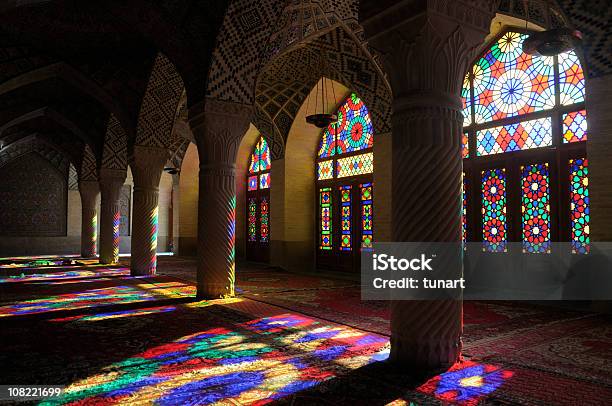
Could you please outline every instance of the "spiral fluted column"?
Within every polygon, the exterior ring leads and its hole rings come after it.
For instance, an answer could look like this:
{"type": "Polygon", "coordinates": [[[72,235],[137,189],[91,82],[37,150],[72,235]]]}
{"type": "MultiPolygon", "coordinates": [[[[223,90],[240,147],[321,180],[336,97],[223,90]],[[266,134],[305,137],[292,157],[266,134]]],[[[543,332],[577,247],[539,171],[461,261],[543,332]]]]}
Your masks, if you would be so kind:
{"type": "Polygon", "coordinates": [[[122,170],[106,169],[101,169],[99,178],[101,194],[100,225],[100,263],[107,264],[117,263],[119,259],[120,227],[120,206],[119,201],[121,189],[126,177],[126,172],[122,170]]]}
{"type": "MultiPolygon", "coordinates": [[[[433,242],[456,243],[456,255],[460,257],[461,219],[461,174],[462,170],[461,143],[462,122],[460,92],[461,84],[470,62],[489,30],[490,22],[494,14],[495,3],[476,0],[440,0],[420,3],[406,2],[391,8],[382,8],[374,2],[363,0],[361,17],[369,44],[380,51],[393,95],[392,130],[392,240],[398,242],[433,242]]],[[[423,371],[435,370],[450,366],[461,357],[462,302],[458,300],[437,300],[433,301],[396,301],[391,303],[391,346],[390,361],[412,369],[416,367],[423,371]]],[[[449,274],[461,275],[463,269],[458,260],[453,269],[444,270],[449,274]]]]}
{"type": "Polygon", "coordinates": [[[157,256],[158,212],[159,184],[164,165],[168,157],[168,153],[166,149],[142,146],[134,146],[134,151],[130,161],[134,182],[132,228],[131,251],[131,275],[152,275],[156,274],[157,256]]]}
{"type": "Polygon", "coordinates": [[[100,192],[98,181],[83,181],[79,181],[78,186],[81,198],[82,214],[81,248],[81,257],[86,258],[91,258],[96,256],[97,232],[97,222],[98,218],[97,207],[97,198],[100,192]]]}
{"type": "Polygon", "coordinates": [[[200,162],[198,220],[198,259],[197,274],[198,298],[214,298],[234,296],[235,266],[235,215],[236,201],[235,178],[235,158],[240,141],[248,128],[251,115],[251,107],[246,105],[209,99],[201,106],[194,106],[190,112],[190,123],[197,143],[200,162]]]}

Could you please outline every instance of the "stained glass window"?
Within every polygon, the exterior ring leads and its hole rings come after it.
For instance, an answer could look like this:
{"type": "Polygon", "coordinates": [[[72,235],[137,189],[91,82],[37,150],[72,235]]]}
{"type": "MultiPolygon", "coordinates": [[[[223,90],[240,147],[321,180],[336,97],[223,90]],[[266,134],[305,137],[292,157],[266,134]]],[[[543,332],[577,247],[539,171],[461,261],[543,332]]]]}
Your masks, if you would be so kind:
{"type": "Polygon", "coordinates": [[[470,85],[469,72],[464,79],[462,88],[461,93],[462,107],[463,107],[462,111],[464,118],[463,125],[468,127],[471,123],[471,104],[470,89],[470,85]]]}
{"type": "Polygon", "coordinates": [[[468,133],[463,133],[462,138],[462,158],[468,158],[469,156],[469,148],[468,137],[468,133]]]}
{"type": "Polygon", "coordinates": [[[562,105],[570,105],[584,101],[585,87],[584,73],[578,57],[574,51],[570,51],[570,52],[558,55],[559,65],[559,75],[560,101],[562,105]]]}
{"type": "Polygon", "coordinates": [[[481,229],[484,251],[505,252],[509,249],[507,241],[522,241],[522,252],[527,253],[551,253],[553,234],[563,241],[572,240],[574,252],[588,252],[588,202],[586,158],[567,160],[574,157],[586,157],[586,142],[588,138],[584,71],[578,55],[573,51],[550,57],[524,54],[521,47],[529,34],[507,30],[494,39],[486,51],[474,62],[463,81],[461,92],[463,120],[462,155],[464,159],[463,168],[468,177],[463,181],[462,240],[469,234],[471,239],[478,238],[481,229]],[[471,234],[465,218],[477,213],[482,214],[476,226],[478,231],[471,234]],[[570,194],[559,192],[559,185],[550,181],[570,178],[570,194]],[[482,181],[482,196],[478,197],[479,190],[475,183],[469,191],[467,181],[477,182],[482,181]],[[470,136],[475,138],[472,151],[468,150],[470,136]],[[560,220],[571,216],[571,222],[560,220]]]}
{"type": "Polygon", "coordinates": [[[477,147],[479,156],[480,156],[534,148],[552,145],[552,128],[551,119],[547,117],[545,118],[485,129],[477,132],[477,147]]]}
{"type": "Polygon", "coordinates": [[[258,180],[257,175],[253,176],[249,176],[248,179],[248,191],[252,191],[257,190],[258,186],[258,180]]]}
{"type": "Polygon", "coordinates": [[[347,251],[351,251],[351,242],[352,232],[351,228],[352,223],[351,202],[351,191],[352,187],[349,185],[339,187],[341,208],[341,235],[340,250],[347,251]]]}
{"type": "Polygon", "coordinates": [[[546,162],[541,164],[534,164],[521,167],[522,197],[522,222],[523,252],[538,253],[550,253],[550,231],[551,227],[550,218],[550,198],[549,175],[549,168],[546,162]]]}
{"type": "Polygon", "coordinates": [[[269,170],[271,167],[271,160],[269,148],[266,140],[261,136],[260,137],[251,155],[249,167],[249,173],[254,174],[263,171],[269,170]]]}
{"type": "Polygon", "coordinates": [[[332,250],[332,189],[329,187],[319,189],[320,227],[320,248],[324,250],[332,250]]]}
{"type": "Polygon", "coordinates": [[[336,122],[332,123],[322,132],[317,155],[316,177],[318,182],[318,210],[319,214],[318,237],[319,254],[326,259],[326,265],[331,261],[330,254],[322,250],[334,252],[335,258],[354,258],[361,250],[373,248],[373,206],[371,177],[374,171],[373,130],[371,119],[365,103],[353,92],[340,106],[336,113],[338,118],[336,122]]]}
{"type": "Polygon", "coordinates": [[[475,118],[477,123],[485,122],[543,110],[554,106],[554,59],[550,57],[536,56],[525,54],[522,50],[522,45],[528,35],[515,32],[506,32],[474,66],[474,96],[475,118]]]}
{"type": "Polygon", "coordinates": [[[372,249],[373,245],[373,194],[372,183],[360,184],[361,196],[361,223],[362,237],[361,244],[362,250],[367,250],[372,249]]]}
{"type": "Polygon", "coordinates": [[[334,123],[330,124],[323,134],[320,144],[318,156],[320,158],[330,157],[339,154],[367,149],[373,147],[373,129],[369,113],[367,108],[361,99],[353,92],[346,100],[336,113],[339,119],[334,123]]]}
{"type": "Polygon", "coordinates": [[[574,112],[563,114],[563,142],[565,143],[585,141],[587,140],[587,128],[586,109],[574,112]]]}
{"type": "Polygon", "coordinates": [[[328,160],[326,161],[318,162],[317,165],[317,179],[320,180],[332,179],[334,174],[333,169],[334,160],[328,160]]]}
{"type": "Polygon", "coordinates": [[[341,178],[349,176],[353,176],[367,174],[373,172],[373,153],[367,153],[338,159],[337,162],[337,177],[341,178]]]}
{"type": "MultiPolygon", "coordinates": [[[[254,250],[267,249],[267,243],[269,243],[270,221],[270,203],[269,190],[271,183],[271,158],[268,144],[264,137],[260,135],[252,151],[249,161],[247,180],[247,239],[249,243],[258,243],[247,245],[247,256],[249,253],[249,247],[254,250]]],[[[252,255],[255,258],[261,258],[260,256],[252,255]]]]}
{"type": "Polygon", "coordinates": [[[268,197],[262,197],[260,201],[260,242],[268,242],[269,238],[269,208],[268,197]]]}
{"type": "Polygon", "coordinates": [[[270,186],[270,173],[265,173],[260,175],[259,176],[259,188],[262,189],[268,189],[270,186]]]}
{"type": "Polygon", "coordinates": [[[589,235],[589,223],[590,217],[588,185],[588,160],[583,158],[578,159],[572,159],[569,161],[570,171],[570,197],[571,205],[570,209],[571,223],[572,252],[582,254],[588,253],[590,240],[589,235]]]}
{"type": "Polygon", "coordinates": [[[505,252],[507,239],[506,234],[507,227],[506,214],[506,178],[505,169],[501,168],[482,171],[482,213],[484,250],[490,252],[505,252]]]}
{"type": "Polygon", "coordinates": [[[249,198],[248,201],[248,239],[251,243],[257,241],[257,202],[255,198],[249,198]]]}

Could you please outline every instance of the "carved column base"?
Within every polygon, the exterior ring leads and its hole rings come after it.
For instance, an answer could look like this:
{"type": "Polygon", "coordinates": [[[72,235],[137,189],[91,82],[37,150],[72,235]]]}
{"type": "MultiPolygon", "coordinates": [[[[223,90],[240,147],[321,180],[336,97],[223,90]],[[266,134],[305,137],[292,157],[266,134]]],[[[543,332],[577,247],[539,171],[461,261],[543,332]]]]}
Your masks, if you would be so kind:
{"type": "Polygon", "coordinates": [[[461,342],[462,324],[462,301],[441,301],[423,302],[399,301],[392,304],[391,313],[391,349],[389,361],[407,369],[418,368],[420,372],[435,372],[449,367],[460,359],[462,346],[461,342]]]}
{"type": "Polygon", "coordinates": [[[144,190],[135,188],[133,197],[134,205],[132,228],[131,267],[131,276],[144,275],[155,275],[157,263],[156,253],[157,247],[158,221],[158,202],[159,194],[158,190],[144,190]]]}
{"type": "Polygon", "coordinates": [[[198,298],[205,299],[211,299],[234,296],[235,278],[235,209],[236,205],[234,168],[230,166],[213,169],[204,165],[200,170],[200,180],[199,213],[208,213],[208,215],[200,215],[198,225],[198,265],[197,284],[198,298]]]}

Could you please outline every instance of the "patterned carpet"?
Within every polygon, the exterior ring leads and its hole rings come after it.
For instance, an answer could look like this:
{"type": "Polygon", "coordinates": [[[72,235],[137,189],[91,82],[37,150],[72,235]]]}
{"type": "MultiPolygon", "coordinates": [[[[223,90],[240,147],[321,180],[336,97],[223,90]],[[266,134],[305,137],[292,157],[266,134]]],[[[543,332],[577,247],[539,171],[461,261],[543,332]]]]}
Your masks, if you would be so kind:
{"type": "Polygon", "coordinates": [[[358,284],[348,280],[308,275],[296,275],[260,266],[237,266],[237,285],[241,292],[236,298],[213,301],[194,301],[195,262],[190,259],[160,258],[160,276],[129,278],[127,268],[86,265],[41,265],[15,266],[0,281],[0,363],[0,384],[49,384],[68,385],[63,397],[42,404],[250,404],[409,405],[436,404],[607,405],[612,397],[612,319],[608,316],[506,302],[465,302],[464,361],[434,377],[422,377],[384,362],[388,354],[388,309],[384,302],[360,302],[358,284]]]}

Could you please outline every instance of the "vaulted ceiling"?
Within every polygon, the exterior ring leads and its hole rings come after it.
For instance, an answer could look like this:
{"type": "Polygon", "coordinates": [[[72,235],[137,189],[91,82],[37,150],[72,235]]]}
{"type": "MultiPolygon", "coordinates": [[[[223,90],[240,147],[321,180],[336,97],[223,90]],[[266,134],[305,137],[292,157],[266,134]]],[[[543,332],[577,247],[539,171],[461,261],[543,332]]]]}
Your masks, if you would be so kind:
{"type": "Polygon", "coordinates": [[[229,0],[200,1],[196,0],[89,0],[85,2],[74,0],[37,0],[32,1],[8,2],[0,6],[0,143],[3,148],[33,134],[47,138],[50,143],[71,143],[78,157],[87,144],[99,161],[102,155],[109,121],[112,114],[129,134],[135,132],[154,62],[159,54],[166,55],[180,75],[190,98],[196,102],[203,99],[206,91],[206,80],[212,52],[229,0]]]}
{"type": "MultiPolygon", "coordinates": [[[[77,167],[85,148],[100,162],[120,126],[130,140],[146,137],[157,128],[171,129],[175,117],[186,119],[188,109],[209,97],[255,105],[253,122],[269,137],[275,159],[282,156],[287,134],[297,111],[314,84],[323,76],[337,80],[359,93],[370,107],[377,131],[389,131],[391,94],[376,54],[365,41],[358,20],[359,0],[6,0],[0,4],[0,149],[33,136],[69,151],[70,158],[77,167]],[[163,104],[170,97],[177,102],[163,104]]],[[[610,22],[612,11],[607,0],[558,0],[559,12],[553,13],[551,25],[570,24],[585,33],[584,50],[588,74],[593,77],[612,73],[610,22]]],[[[523,0],[500,0],[499,12],[543,23],[548,1],[530,0],[529,14],[523,7],[523,0]]],[[[181,153],[187,147],[182,139],[160,144],[175,150],[170,159],[180,165],[181,153]]],[[[362,11],[367,14],[395,2],[390,0],[378,0],[362,11]]]]}

